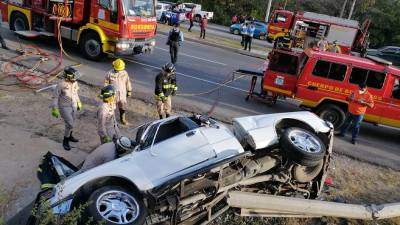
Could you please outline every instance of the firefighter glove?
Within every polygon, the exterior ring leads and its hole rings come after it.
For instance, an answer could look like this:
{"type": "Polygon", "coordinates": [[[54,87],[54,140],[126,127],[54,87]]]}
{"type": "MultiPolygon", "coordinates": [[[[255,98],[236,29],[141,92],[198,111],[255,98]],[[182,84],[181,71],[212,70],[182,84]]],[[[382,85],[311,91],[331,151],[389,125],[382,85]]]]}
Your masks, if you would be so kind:
{"type": "Polygon", "coordinates": [[[83,105],[82,104],[79,100],[77,103],[77,110],[80,111],[83,109],[83,105]]]}
{"type": "Polygon", "coordinates": [[[51,112],[53,117],[58,118],[60,117],[60,113],[59,109],[55,107],[54,109],[53,107],[51,112]]]}
{"type": "Polygon", "coordinates": [[[131,97],[132,93],[133,92],[129,91],[127,93],[127,97],[131,97]]]}
{"type": "Polygon", "coordinates": [[[112,142],[112,139],[108,136],[104,136],[103,139],[103,143],[107,143],[112,142]]]}

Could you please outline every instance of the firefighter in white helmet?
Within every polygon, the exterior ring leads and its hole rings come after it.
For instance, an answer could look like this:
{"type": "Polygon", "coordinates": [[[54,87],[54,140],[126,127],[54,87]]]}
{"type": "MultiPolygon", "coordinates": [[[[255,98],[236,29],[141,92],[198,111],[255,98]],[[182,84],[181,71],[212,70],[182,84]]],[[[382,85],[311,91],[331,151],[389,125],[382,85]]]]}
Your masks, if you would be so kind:
{"type": "Polygon", "coordinates": [[[117,122],[116,123],[115,112],[116,107],[115,100],[115,90],[112,85],[108,85],[102,88],[100,97],[102,98],[102,102],[100,103],[99,108],[97,112],[98,122],[98,133],[100,137],[101,143],[105,143],[110,142],[120,137],[120,133],[117,122]]]}
{"type": "Polygon", "coordinates": [[[65,150],[69,151],[71,148],[69,142],[78,142],[79,140],[73,137],[73,129],[77,111],[82,110],[82,104],[79,97],[78,93],[79,87],[77,81],[82,75],[75,69],[71,67],[65,67],[64,70],[64,80],[57,84],[54,93],[53,103],[51,107],[52,109],[52,116],[57,118],[62,117],[65,123],[65,129],[63,142],[63,146],[65,150]]]}
{"type": "Polygon", "coordinates": [[[89,154],[86,158],[81,168],[83,170],[87,170],[108,162],[120,157],[121,157],[127,153],[132,150],[132,144],[130,139],[126,137],[119,137],[121,138],[117,139],[115,143],[113,142],[106,143],[101,145],[89,154]]]}
{"type": "Polygon", "coordinates": [[[129,124],[126,118],[127,102],[127,97],[130,97],[132,93],[132,88],[128,73],[125,69],[125,62],[121,59],[117,59],[112,63],[113,69],[108,72],[105,78],[104,86],[111,85],[115,88],[116,96],[116,103],[120,113],[120,122],[124,125],[129,124]]]}

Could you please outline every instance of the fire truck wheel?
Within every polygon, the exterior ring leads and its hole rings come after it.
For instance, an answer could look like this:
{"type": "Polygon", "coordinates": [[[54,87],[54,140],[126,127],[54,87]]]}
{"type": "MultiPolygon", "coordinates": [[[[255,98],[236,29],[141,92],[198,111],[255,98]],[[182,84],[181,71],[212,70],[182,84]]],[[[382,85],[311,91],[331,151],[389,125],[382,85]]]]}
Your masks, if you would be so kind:
{"type": "Polygon", "coordinates": [[[25,15],[19,12],[13,12],[11,16],[10,22],[9,27],[10,25],[10,30],[17,31],[29,30],[29,24],[27,19],[25,15]]]}
{"type": "Polygon", "coordinates": [[[292,127],[287,129],[286,129],[280,139],[280,144],[281,150],[284,156],[289,159],[298,164],[304,166],[314,166],[318,165],[323,158],[326,151],[326,147],[324,143],[311,131],[296,127],[292,127]]]}
{"type": "Polygon", "coordinates": [[[82,52],[87,59],[97,61],[101,60],[104,56],[102,46],[100,39],[96,33],[91,32],[86,34],[81,42],[81,48],[82,52]]]}
{"type": "Polygon", "coordinates": [[[317,113],[322,119],[330,122],[334,125],[335,129],[337,129],[341,127],[345,121],[346,115],[343,109],[340,107],[336,105],[332,104],[328,104],[320,107],[317,111],[317,113]]]}

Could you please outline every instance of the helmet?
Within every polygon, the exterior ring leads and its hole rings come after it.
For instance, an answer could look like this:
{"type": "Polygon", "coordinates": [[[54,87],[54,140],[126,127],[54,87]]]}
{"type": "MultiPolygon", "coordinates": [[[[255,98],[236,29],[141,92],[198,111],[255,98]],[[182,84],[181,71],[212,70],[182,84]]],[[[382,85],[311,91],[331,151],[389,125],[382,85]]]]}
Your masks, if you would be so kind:
{"type": "Polygon", "coordinates": [[[114,68],[116,71],[120,71],[125,69],[125,64],[123,60],[118,58],[117,60],[116,58],[115,62],[114,60],[112,64],[114,68]]]}
{"type": "Polygon", "coordinates": [[[130,150],[132,146],[131,144],[131,140],[128,138],[123,136],[118,139],[117,138],[116,145],[116,150],[118,155],[124,154],[125,153],[130,150]]]}
{"type": "Polygon", "coordinates": [[[176,72],[176,68],[175,68],[174,64],[170,63],[165,64],[162,68],[162,70],[166,72],[167,73],[172,73],[176,72]]]}
{"type": "Polygon", "coordinates": [[[101,93],[100,97],[104,99],[106,99],[114,96],[115,94],[115,89],[112,85],[108,85],[106,86],[101,89],[101,93]]]}
{"type": "Polygon", "coordinates": [[[64,68],[64,78],[69,80],[74,81],[78,80],[81,76],[81,75],[78,70],[74,69],[76,68],[70,67],[69,66],[64,68]]]}

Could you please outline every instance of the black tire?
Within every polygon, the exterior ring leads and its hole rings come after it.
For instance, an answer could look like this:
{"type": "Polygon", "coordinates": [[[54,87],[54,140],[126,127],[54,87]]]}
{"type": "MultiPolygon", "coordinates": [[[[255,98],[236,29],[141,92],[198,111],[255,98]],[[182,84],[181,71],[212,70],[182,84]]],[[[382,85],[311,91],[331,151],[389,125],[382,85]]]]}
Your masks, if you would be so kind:
{"type": "Polygon", "coordinates": [[[297,181],[301,183],[307,183],[311,181],[320,174],[324,164],[324,162],[325,161],[321,160],[320,161],[316,166],[306,167],[308,166],[296,165],[293,168],[293,178],[297,181]]]}
{"type": "MultiPolygon", "coordinates": [[[[118,218],[113,217],[111,212],[106,215],[111,215],[107,218],[103,217],[100,213],[100,211],[104,210],[105,205],[100,203],[105,203],[105,201],[101,202],[102,199],[114,199],[112,193],[124,193],[124,195],[115,197],[116,199],[124,204],[128,203],[133,203],[132,200],[133,198],[135,202],[135,205],[138,209],[138,214],[133,217],[129,216],[125,217],[133,221],[126,221],[121,224],[134,225],[140,225],[144,224],[147,213],[147,209],[143,202],[143,201],[139,194],[135,192],[124,187],[116,186],[104,186],[94,191],[90,196],[88,200],[88,205],[85,211],[87,218],[93,218],[94,222],[99,222],[103,221],[102,225],[103,224],[108,225],[117,225],[119,222],[112,222],[118,218]],[[122,197],[125,201],[121,201],[122,197]],[[132,202],[127,202],[130,200],[132,202]],[[137,219],[132,220],[133,218],[137,219]]],[[[114,209],[114,211],[118,211],[118,209],[114,209]]]]}
{"type": "Polygon", "coordinates": [[[240,35],[240,31],[236,29],[234,29],[233,32],[233,34],[238,35],[240,35]]]}
{"type": "Polygon", "coordinates": [[[80,42],[80,46],[82,53],[87,59],[95,61],[99,61],[104,58],[104,56],[102,44],[99,37],[96,33],[90,32],[85,34],[80,42]]]}
{"type": "Polygon", "coordinates": [[[326,151],[326,147],[319,137],[312,132],[301,128],[296,127],[292,127],[286,129],[280,138],[280,144],[281,150],[284,156],[288,159],[294,162],[303,166],[316,166],[322,160],[324,156],[326,151]],[[308,142],[306,143],[299,143],[305,140],[304,139],[308,142]]]}
{"type": "Polygon", "coordinates": [[[346,115],[345,111],[340,107],[336,105],[332,104],[328,104],[321,106],[317,111],[317,113],[319,116],[321,118],[332,123],[335,129],[337,129],[341,127],[345,121],[346,115]]]}
{"type": "Polygon", "coordinates": [[[195,14],[194,21],[200,23],[202,18],[201,15],[197,14],[196,16],[195,14]]]}
{"type": "Polygon", "coordinates": [[[10,19],[10,25],[9,23],[10,29],[10,30],[17,31],[29,30],[29,24],[28,20],[24,14],[20,12],[13,12],[10,19]]]}

